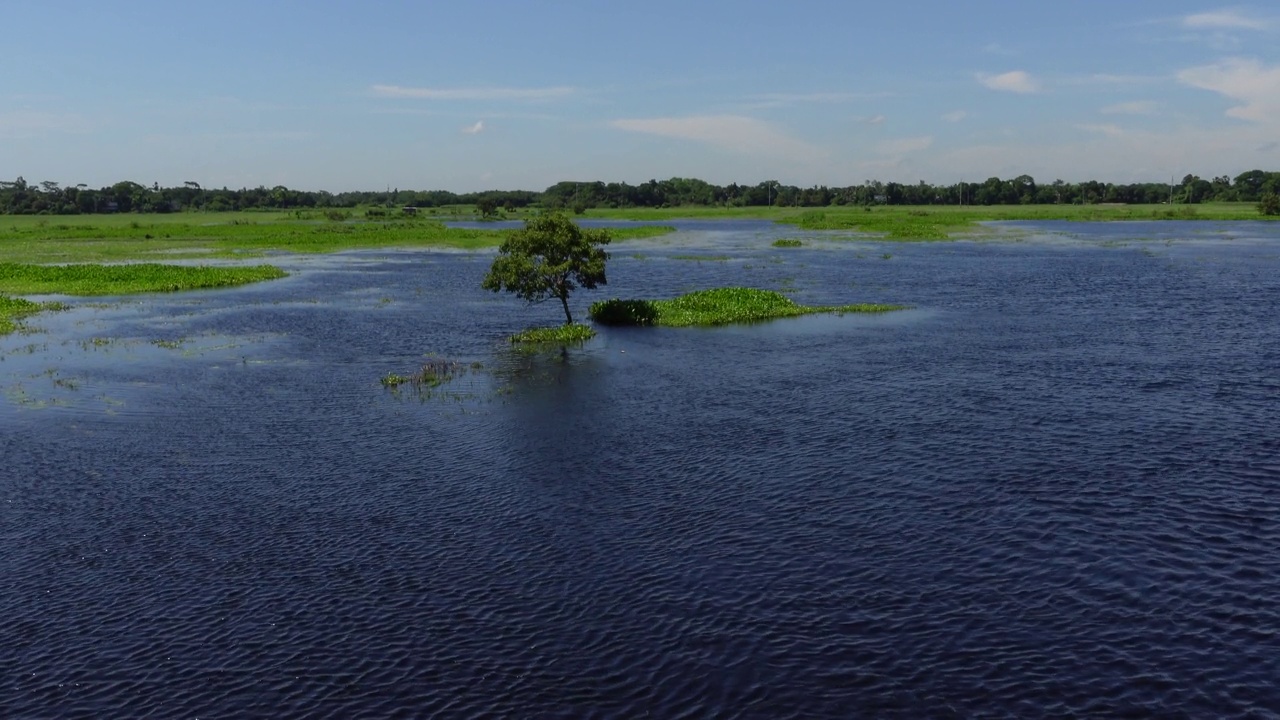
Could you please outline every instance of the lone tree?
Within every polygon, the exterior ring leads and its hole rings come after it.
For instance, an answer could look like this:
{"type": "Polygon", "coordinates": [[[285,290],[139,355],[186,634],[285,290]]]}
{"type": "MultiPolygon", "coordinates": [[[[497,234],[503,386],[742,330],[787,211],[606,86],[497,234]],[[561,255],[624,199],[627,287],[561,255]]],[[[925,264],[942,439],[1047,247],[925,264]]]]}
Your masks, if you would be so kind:
{"type": "Polygon", "coordinates": [[[482,218],[487,218],[497,213],[498,205],[497,200],[490,196],[483,196],[476,200],[475,207],[481,214],[482,218]]]}
{"type": "Polygon", "coordinates": [[[1257,207],[1260,213],[1265,216],[1273,216],[1280,215],[1280,195],[1274,192],[1267,192],[1262,195],[1257,207]]]}
{"type": "Polygon", "coordinates": [[[512,233],[503,243],[481,286],[488,291],[510,291],[531,304],[555,298],[560,300],[566,317],[566,326],[573,323],[568,303],[569,296],[578,287],[590,289],[606,284],[605,264],[609,254],[600,246],[608,244],[611,238],[605,229],[582,229],[559,211],[540,215],[525,221],[525,227],[512,233]]]}

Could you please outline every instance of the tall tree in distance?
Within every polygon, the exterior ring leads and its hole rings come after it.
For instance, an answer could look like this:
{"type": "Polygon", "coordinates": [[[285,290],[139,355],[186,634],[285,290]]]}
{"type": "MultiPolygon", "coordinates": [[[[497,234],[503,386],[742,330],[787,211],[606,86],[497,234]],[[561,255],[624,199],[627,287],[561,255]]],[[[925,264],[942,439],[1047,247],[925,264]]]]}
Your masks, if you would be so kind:
{"type": "Polygon", "coordinates": [[[568,326],[574,323],[567,300],[576,288],[593,289],[606,283],[605,266],[609,254],[602,248],[611,241],[609,233],[602,229],[582,229],[559,211],[540,215],[525,221],[525,227],[512,233],[500,246],[499,253],[482,283],[483,288],[494,292],[508,291],[532,304],[551,299],[560,299],[568,326]]]}

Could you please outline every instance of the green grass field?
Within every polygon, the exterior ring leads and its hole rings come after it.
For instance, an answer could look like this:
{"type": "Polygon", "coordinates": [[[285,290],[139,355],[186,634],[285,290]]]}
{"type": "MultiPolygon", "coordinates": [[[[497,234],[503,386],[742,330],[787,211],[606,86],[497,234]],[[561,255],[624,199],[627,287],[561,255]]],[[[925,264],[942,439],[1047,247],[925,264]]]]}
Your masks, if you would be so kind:
{"type": "MultiPolygon", "coordinates": [[[[0,262],[34,263],[109,262],[174,259],[259,257],[274,252],[309,254],[368,248],[447,248],[473,250],[499,246],[508,230],[451,228],[433,220],[357,221],[300,220],[288,213],[189,213],[164,215],[117,215],[60,217],[0,216],[0,262]]],[[[611,229],[611,235],[618,240],[652,237],[673,231],[668,226],[611,229]]]]}

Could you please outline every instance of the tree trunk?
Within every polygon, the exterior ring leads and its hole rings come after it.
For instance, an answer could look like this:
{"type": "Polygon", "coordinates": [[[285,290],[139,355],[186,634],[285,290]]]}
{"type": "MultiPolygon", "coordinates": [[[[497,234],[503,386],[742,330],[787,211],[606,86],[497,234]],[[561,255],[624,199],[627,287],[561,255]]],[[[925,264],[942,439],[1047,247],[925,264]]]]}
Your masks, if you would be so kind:
{"type": "Polygon", "coordinates": [[[568,294],[562,291],[559,295],[566,317],[566,325],[572,325],[573,321],[569,308],[567,300],[568,300],[568,294]]]}

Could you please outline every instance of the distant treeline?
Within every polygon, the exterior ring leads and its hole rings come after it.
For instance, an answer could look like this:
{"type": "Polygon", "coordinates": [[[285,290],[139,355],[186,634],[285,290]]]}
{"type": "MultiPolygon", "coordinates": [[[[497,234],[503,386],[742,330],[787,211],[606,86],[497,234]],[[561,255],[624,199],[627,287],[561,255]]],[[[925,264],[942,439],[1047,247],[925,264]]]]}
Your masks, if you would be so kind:
{"type": "Polygon", "coordinates": [[[0,214],[83,214],[98,213],[318,209],[366,206],[436,208],[453,205],[474,205],[485,214],[534,206],[570,209],[697,206],[752,206],[821,207],[836,205],[969,205],[1124,203],[1133,204],[1191,204],[1216,201],[1258,202],[1264,195],[1280,193],[1280,173],[1251,170],[1233,178],[1222,176],[1207,180],[1190,174],[1175,184],[1157,183],[1114,184],[1095,181],[1069,183],[1059,180],[1042,185],[1026,174],[1006,181],[994,176],[983,182],[944,185],[887,183],[875,181],[844,187],[816,186],[805,188],[768,181],[752,185],[714,185],[698,179],[674,178],[641,183],[561,182],[543,191],[490,191],[471,193],[401,190],[339,193],[294,190],[283,186],[234,189],[205,188],[193,181],[176,187],[147,186],[127,181],[96,189],[82,185],[66,186],[48,181],[32,184],[21,178],[0,184],[0,214]]]}

